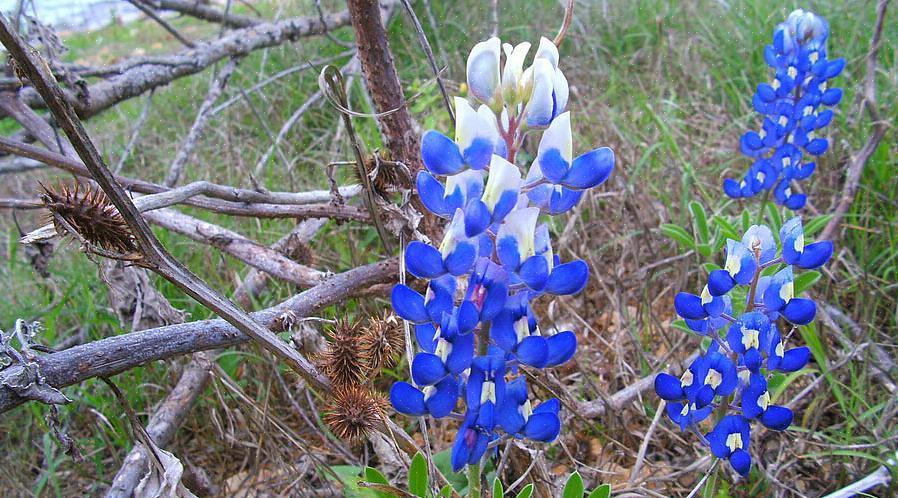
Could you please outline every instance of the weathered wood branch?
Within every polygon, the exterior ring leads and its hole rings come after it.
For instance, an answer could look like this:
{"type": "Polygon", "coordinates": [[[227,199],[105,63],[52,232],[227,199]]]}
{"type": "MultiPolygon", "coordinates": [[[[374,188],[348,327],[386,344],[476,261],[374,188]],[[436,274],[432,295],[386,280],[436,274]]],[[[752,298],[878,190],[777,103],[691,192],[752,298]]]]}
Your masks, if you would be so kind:
{"type": "Polygon", "coordinates": [[[257,18],[224,12],[208,5],[202,3],[196,0],[145,0],[145,2],[157,9],[174,11],[200,19],[211,22],[219,23],[229,27],[244,28],[259,24],[264,21],[257,18]]]}
{"type": "MultiPolygon", "coordinates": [[[[60,388],[79,383],[98,376],[109,377],[147,363],[205,350],[227,347],[249,342],[251,338],[223,319],[212,319],[156,328],[110,337],[37,358],[37,363],[48,384],[60,388]]],[[[284,316],[299,318],[309,316],[323,307],[337,303],[372,285],[392,281],[398,276],[398,259],[393,259],[360,267],[332,276],[321,283],[275,306],[251,314],[253,321],[273,331],[282,330],[285,324],[284,316]]],[[[0,387],[0,414],[25,401],[8,389],[0,387]]]]}
{"type": "MultiPolygon", "coordinates": [[[[298,17],[277,22],[265,22],[231,32],[221,38],[197,44],[196,48],[185,50],[173,55],[153,58],[141,58],[141,63],[107,79],[89,85],[87,89],[88,98],[86,102],[80,100],[71,92],[65,91],[66,100],[74,106],[78,115],[83,118],[92,116],[120,102],[134,97],[154,88],[165,85],[176,79],[200,72],[215,63],[228,57],[243,56],[260,49],[274,46],[303,37],[321,34],[348,24],[349,12],[327,14],[321,18],[317,16],[298,17]]],[[[22,100],[34,109],[46,106],[33,87],[21,89],[22,100]]]]}

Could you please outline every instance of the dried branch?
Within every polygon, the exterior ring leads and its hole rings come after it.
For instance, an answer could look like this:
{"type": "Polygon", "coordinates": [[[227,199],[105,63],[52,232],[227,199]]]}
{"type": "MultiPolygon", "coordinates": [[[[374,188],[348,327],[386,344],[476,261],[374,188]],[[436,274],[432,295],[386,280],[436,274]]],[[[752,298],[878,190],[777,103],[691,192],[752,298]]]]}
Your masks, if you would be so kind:
{"type": "MultiPolygon", "coordinates": [[[[36,362],[49,385],[58,388],[69,386],[94,377],[109,377],[147,363],[205,350],[227,347],[249,342],[251,338],[223,319],[213,319],[166,326],[110,337],[36,358],[36,362]]],[[[252,314],[252,319],[274,331],[282,330],[290,323],[284,316],[299,318],[313,315],[319,309],[342,301],[371,285],[392,281],[398,275],[398,260],[393,259],[357,268],[329,277],[321,283],[277,305],[252,314]]],[[[0,414],[26,401],[7,389],[0,389],[0,414]]]]}
{"type": "Polygon", "coordinates": [[[211,115],[210,111],[222,92],[238,63],[239,58],[231,58],[212,81],[206,96],[199,108],[195,119],[173,161],[164,182],[167,187],[172,187],[177,184],[189,158],[203,133],[207,122],[211,115]]]}
{"type": "Polygon", "coordinates": [[[144,0],[156,9],[171,10],[203,20],[222,24],[229,27],[244,28],[256,25],[263,22],[261,19],[228,13],[226,13],[195,0],[144,0]]]}
{"type": "MultiPolygon", "coordinates": [[[[348,9],[356,36],[356,42],[363,75],[376,112],[380,113],[378,118],[385,145],[393,154],[392,159],[406,165],[412,174],[403,187],[412,189],[415,175],[422,165],[419,155],[419,137],[415,130],[411,116],[405,105],[406,101],[398,76],[388,42],[380,5],[376,1],[366,0],[347,0],[348,9]]],[[[404,178],[405,175],[397,174],[395,178],[404,178]]]]}
{"type": "Polygon", "coordinates": [[[853,203],[855,194],[859,185],[864,168],[885,134],[889,126],[889,121],[881,119],[877,108],[876,89],[875,83],[878,53],[881,45],[881,38],[886,11],[889,0],[879,0],[877,8],[877,21],[866,58],[866,70],[863,100],[862,104],[870,116],[873,126],[873,132],[863,147],[854,153],[848,161],[846,178],[841,197],[832,212],[833,216],[818,237],[822,240],[833,240],[837,229],[853,203]]]}
{"type": "Polygon", "coordinates": [[[125,162],[128,158],[135,147],[141,131],[147,120],[152,103],[155,90],[150,90],[146,97],[140,114],[135,124],[127,144],[124,150],[119,158],[113,171],[117,176],[123,167],[125,162]]]}
{"type": "MultiPolygon", "coordinates": [[[[202,393],[211,378],[209,368],[210,364],[221,350],[197,352],[185,367],[176,385],[154,412],[147,426],[147,431],[158,447],[165,447],[169,445],[177,429],[183,422],[197,397],[202,393]]],[[[130,451],[112,482],[106,496],[108,498],[129,498],[145,471],[147,464],[145,451],[138,446],[130,451]]],[[[299,224],[288,234],[269,248],[279,253],[288,250],[291,244],[308,242],[324,224],[326,220],[310,220],[299,224]]],[[[251,298],[259,294],[268,282],[267,274],[253,270],[247,276],[235,292],[235,299],[241,306],[249,307],[251,298]]]]}
{"type": "MultiPolygon", "coordinates": [[[[246,55],[256,50],[274,46],[306,36],[319,35],[349,23],[349,13],[345,11],[325,15],[323,24],[318,16],[299,17],[276,22],[267,22],[234,31],[223,37],[210,41],[197,44],[196,48],[183,51],[169,56],[142,58],[124,63],[129,68],[105,80],[87,86],[88,102],[81,101],[71,92],[65,91],[66,100],[74,106],[79,116],[83,118],[92,116],[122,101],[134,97],[154,88],[165,85],[179,78],[197,73],[225,58],[246,55]]],[[[45,105],[33,87],[21,89],[21,95],[24,102],[34,109],[45,105]]]]}
{"type": "Polygon", "coordinates": [[[132,5],[158,24],[182,44],[189,48],[195,48],[196,45],[182,35],[172,26],[152,9],[147,6],[140,0],[126,0],[132,5]]]}
{"type": "Polygon", "coordinates": [[[185,236],[195,241],[213,246],[245,263],[250,266],[277,278],[305,288],[316,285],[322,281],[326,274],[313,268],[300,264],[277,251],[257,243],[237,233],[218,226],[169,209],[161,209],[143,214],[149,222],[185,236]]]}

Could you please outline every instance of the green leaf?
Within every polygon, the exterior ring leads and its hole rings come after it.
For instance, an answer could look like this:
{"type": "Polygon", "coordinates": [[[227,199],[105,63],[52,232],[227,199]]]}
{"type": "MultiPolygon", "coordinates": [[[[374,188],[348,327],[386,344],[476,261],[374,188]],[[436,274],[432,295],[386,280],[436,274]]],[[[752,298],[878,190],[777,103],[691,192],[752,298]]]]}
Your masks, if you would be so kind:
{"type": "Polygon", "coordinates": [[[702,265],[706,273],[710,274],[712,271],[716,270],[721,269],[721,267],[715,263],[705,263],[702,265]]]}
{"type": "MultiPolygon", "coordinates": [[[[742,214],[742,233],[748,230],[752,224],[751,221],[751,215],[747,209],[745,209],[742,214]]],[[[736,237],[737,241],[742,237],[736,237]]]]}
{"type": "Polygon", "coordinates": [[[333,474],[322,470],[322,474],[329,480],[334,480],[339,483],[342,487],[343,496],[349,498],[371,498],[376,496],[373,491],[360,488],[358,483],[362,468],[357,466],[345,465],[335,465],[329,467],[333,474]]]}
{"type": "Polygon", "coordinates": [[[692,236],[681,227],[673,224],[662,224],[660,227],[661,233],[672,239],[687,248],[691,249],[695,248],[695,242],[692,236]]]}
{"type": "Polygon", "coordinates": [[[432,455],[432,464],[445,476],[456,492],[464,496],[467,494],[467,478],[464,472],[453,472],[451,461],[451,449],[447,449],[436,453],[432,455]]]}
{"type": "Polygon", "coordinates": [[[578,472],[574,471],[569,477],[563,489],[562,498],[583,498],[584,490],[584,484],[582,478],[578,472]]]}
{"type": "Polygon", "coordinates": [[[452,495],[453,490],[453,486],[449,484],[447,484],[440,489],[439,496],[442,498],[450,498],[452,495]]]}
{"type": "Polygon", "coordinates": [[[712,220],[721,230],[724,236],[731,239],[738,240],[741,238],[737,229],[733,224],[721,216],[716,214],[712,219],[712,220]]]}
{"type": "Polygon", "coordinates": [[[712,253],[712,248],[710,244],[704,243],[699,243],[697,246],[697,250],[700,255],[704,258],[709,258],[712,253]]]}
{"type": "Polygon", "coordinates": [[[809,221],[803,228],[805,237],[808,237],[818,232],[832,219],[833,215],[831,214],[824,214],[816,216],[809,221]]]}
{"type": "Polygon", "coordinates": [[[707,215],[702,205],[696,201],[691,201],[689,204],[689,209],[692,214],[698,238],[699,241],[706,244],[710,241],[710,232],[707,220],[707,215]]]}
{"type": "Polygon", "coordinates": [[[422,498],[426,498],[428,486],[428,473],[427,464],[423,455],[419,451],[413,458],[409,469],[408,482],[409,492],[413,495],[422,498]]]}
{"type": "Polygon", "coordinates": [[[770,228],[774,233],[778,233],[783,223],[782,215],[774,203],[768,201],[765,206],[769,217],[770,228]]]}
{"type": "MultiPolygon", "coordinates": [[[[389,485],[390,483],[380,471],[370,466],[364,469],[364,480],[370,483],[389,485]]],[[[372,491],[377,498],[390,498],[398,495],[382,491],[372,489],[372,491]]]]}
{"type": "Polygon", "coordinates": [[[821,273],[817,271],[811,270],[802,273],[794,277],[794,295],[798,295],[810,287],[820,279],[821,273]]]}
{"type": "Polygon", "coordinates": [[[504,487],[500,479],[496,477],[493,484],[493,498],[502,498],[504,495],[504,487]]]}
{"type": "Polygon", "coordinates": [[[688,326],[685,321],[685,320],[680,319],[671,323],[671,327],[675,328],[682,331],[689,333],[695,333],[688,326]]]}
{"type": "Polygon", "coordinates": [[[516,496],[516,498],[530,498],[532,494],[534,489],[534,485],[531,483],[525,486],[516,496]]]}
{"type": "Polygon", "coordinates": [[[588,498],[610,498],[611,494],[611,488],[610,484],[603,484],[593,490],[588,496],[588,498]]]}

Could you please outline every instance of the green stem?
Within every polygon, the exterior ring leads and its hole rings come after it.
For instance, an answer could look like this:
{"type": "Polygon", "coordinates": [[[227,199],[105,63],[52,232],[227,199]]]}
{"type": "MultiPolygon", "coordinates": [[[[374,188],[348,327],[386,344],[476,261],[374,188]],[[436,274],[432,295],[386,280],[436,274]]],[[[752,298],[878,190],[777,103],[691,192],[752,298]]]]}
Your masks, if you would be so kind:
{"type": "Polygon", "coordinates": [[[476,464],[472,464],[468,466],[468,471],[467,475],[468,479],[468,498],[481,498],[481,467],[480,462],[476,464]]]}

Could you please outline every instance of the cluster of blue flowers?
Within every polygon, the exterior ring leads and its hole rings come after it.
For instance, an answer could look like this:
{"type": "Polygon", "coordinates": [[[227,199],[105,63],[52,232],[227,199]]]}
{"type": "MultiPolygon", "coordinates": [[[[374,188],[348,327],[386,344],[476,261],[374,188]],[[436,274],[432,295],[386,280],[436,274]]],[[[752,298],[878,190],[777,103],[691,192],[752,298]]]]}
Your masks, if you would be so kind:
{"type": "Polygon", "coordinates": [[[697,426],[715,411],[722,416],[732,410],[738,412],[720,417],[713,430],[701,437],[716,457],[728,459],[734,469],[742,475],[749,474],[751,459],[748,452],[750,440],[750,425],[755,419],[770,429],[783,431],[792,423],[793,413],[787,408],[770,404],[767,375],[774,371],[793,372],[804,368],[811,354],[806,346],[786,350],[778,322],[804,325],[813,321],[817,310],[814,301],[794,296],[793,267],[811,269],[826,264],[834,248],[829,240],[805,245],[803,227],[799,216],[785,222],[780,231],[781,252],[769,227],[755,224],[745,232],[741,241],[728,240],[724,268],[712,271],[700,295],[680,293],[675,297],[675,308],[691,330],[712,340],[707,351],[696,358],[680,378],[662,372],[655,378],[655,391],[667,403],[667,415],[684,430],[692,430],[701,435],[697,426]],[[729,294],[738,286],[747,286],[744,312],[737,317],[732,316],[737,304],[729,294]],[[762,271],[777,265],[785,265],[773,275],[762,276],[762,271]]]}
{"type": "Polygon", "coordinates": [[[819,131],[832,121],[833,113],[831,109],[822,110],[822,106],[835,106],[842,99],[842,89],[828,87],[828,82],[842,72],[846,62],[842,58],[831,60],[827,58],[826,43],[830,29],[825,19],[813,13],[799,9],[794,11],[774,30],[773,43],[765,48],[764,57],[766,62],[775,72],[773,82],[759,84],[752,100],[755,110],[765,116],[760,131],[749,131],[740,138],[741,152],[754,160],[742,180],[724,179],[723,191],[732,198],[751,197],[773,188],[775,202],[795,211],[806,204],[806,196],[795,189],[796,183],[809,177],[817,167],[812,158],[823,154],[828,148],[828,139],[818,136],[819,131]]]}
{"type": "Polygon", "coordinates": [[[603,147],[573,158],[570,117],[567,111],[568,83],[558,65],[559,55],[554,43],[543,37],[529,68],[523,69],[531,44],[502,45],[497,37],[475,45],[467,61],[467,83],[471,94],[482,104],[476,109],[464,98],[455,98],[455,139],[433,130],[422,136],[422,157],[426,170],[417,175],[417,191],[426,209],[448,221],[442,241],[436,247],[416,240],[404,249],[407,272],[429,281],[424,295],[403,284],[394,286],[391,305],[399,316],[414,324],[418,351],[411,363],[413,383],[397,382],[391,387],[390,400],[397,411],[411,416],[454,417],[462,420],[452,451],[452,467],[457,471],[469,464],[477,464],[501,436],[551,442],[561,430],[557,398],[532,406],[520,365],[546,369],[568,361],[576,351],[577,339],[571,330],[549,334],[539,328],[530,303],[542,294],[563,295],[578,293],[588,281],[588,266],[581,260],[562,263],[552,249],[548,226],[540,222],[540,216],[562,214],[577,205],[584,191],[605,182],[614,167],[614,153],[603,147]],[[514,160],[527,132],[543,129],[536,157],[524,178],[514,160]],[[464,399],[464,413],[456,412],[459,398],[464,399]]]}

